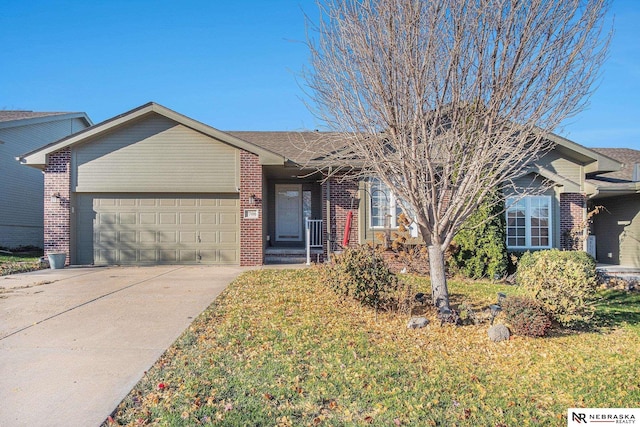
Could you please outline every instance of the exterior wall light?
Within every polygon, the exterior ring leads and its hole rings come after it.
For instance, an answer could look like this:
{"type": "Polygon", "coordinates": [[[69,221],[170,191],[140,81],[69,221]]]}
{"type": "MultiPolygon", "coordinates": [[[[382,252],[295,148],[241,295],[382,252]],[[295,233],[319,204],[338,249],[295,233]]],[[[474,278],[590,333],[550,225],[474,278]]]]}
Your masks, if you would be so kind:
{"type": "Polygon", "coordinates": [[[61,196],[59,192],[55,192],[57,193],[53,193],[50,197],[50,202],[53,203],[59,203],[61,200],[61,196]]]}

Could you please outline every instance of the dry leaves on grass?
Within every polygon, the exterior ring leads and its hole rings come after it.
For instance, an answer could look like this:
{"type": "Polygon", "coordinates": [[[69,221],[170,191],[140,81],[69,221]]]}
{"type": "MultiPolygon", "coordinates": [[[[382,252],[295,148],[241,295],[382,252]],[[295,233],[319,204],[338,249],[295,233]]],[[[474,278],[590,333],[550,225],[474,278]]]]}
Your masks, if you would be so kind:
{"type": "MultiPolygon", "coordinates": [[[[393,313],[377,313],[347,299],[339,298],[321,282],[315,269],[290,271],[268,270],[249,272],[235,281],[166,353],[118,409],[113,422],[129,425],[196,425],[203,424],[312,425],[511,425],[526,419],[534,425],[559,425],[568,407],[581,406],[629,407],[640,404],[640,389],[633,365],[640,357],[640,335],[635,328],[621,328],[609,334],[583,333],[540,339],[518,338],[496,344],[487,340],[486,325],[457,327],[440,324],[430,311],[431,324],[422,330],[407,330],[406,317],[393,313]]],[[[453,285],[453,297],[476,301],[478,289],[465,292],[465,285],[453,285]]],[[[428,282],[416,278],[416,286],[428,289],[428,282]]]]}

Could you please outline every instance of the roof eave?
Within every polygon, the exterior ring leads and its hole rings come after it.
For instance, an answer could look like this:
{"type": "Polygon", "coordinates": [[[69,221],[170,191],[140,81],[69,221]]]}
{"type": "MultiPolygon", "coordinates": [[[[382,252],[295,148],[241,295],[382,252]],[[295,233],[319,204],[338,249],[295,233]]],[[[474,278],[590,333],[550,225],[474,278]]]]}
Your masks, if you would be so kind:
{"type": "Polygon", "coordinates": [[[616,185],[597,185],[593,183],[588,183],[592,189],[592,191],[586,194],[592,193],[589,196],[590,199],[596,199],[619,196],[627,195],[640,194],[640,182],[634,182],[623,185],[618,184],[616,185]]]}
{"type": "Polygon", "coordinates": [[[85,112],[72,112],[70,113],[54,114],[45,116],[28,118],[11,120],[3,122],[0,122],[0,129],[10,128],[50,122],[77,118],[83,120],[87,126],[91,126],[94,124],[85,112]]]}
{"type": "Polygon", "coordinates": [[[598,173],[613,172],[621,170],[623,166],[621,163],[611,158],[596,152],[565,138],[550,132],[546,137],[553,143],[582,156],[587,158],[588,160],[583,162],[584,164],[584,173],[598,173]]]}
{"type": "Polygon", "coordinates": [[[153,102],[149,102],[130,111],[110,119],[31,152],[21,156],[17,159],[25,165],[42,169],[46,166],[47,155],[118,127],[151,113],[157,113],[206,135],[259,156],[259,164],[264,165],[283,165],[285,161],[284,157],[224,132],[218,130],[153,102]]]}

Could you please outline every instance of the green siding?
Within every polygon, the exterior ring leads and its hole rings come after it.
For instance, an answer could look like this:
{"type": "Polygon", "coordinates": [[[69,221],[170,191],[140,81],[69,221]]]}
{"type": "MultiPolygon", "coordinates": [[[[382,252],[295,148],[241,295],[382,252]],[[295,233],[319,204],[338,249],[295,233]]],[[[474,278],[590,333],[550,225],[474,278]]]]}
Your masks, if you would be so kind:
{"type": "Polygon", "coordinates": [[[157,114],[152,114],[123,128],[118,129],[106,135],[98,137],[74,148],[72,154],[75,173],[73,190],[80,192],[237,192],[239,185],[239,150],[157,114]]]}
{"type": "Polygon", "coordinates": [[[561,176],[578,184],[583,188],[584,182],[584,175],[581,165],[566,158],[560,156],[562,155],[555,150],[552,151],[544,155],[536,164],[549,171],[561,176]]]}
{"type": "Polygon", "coordinates": [[[614,264],[629,267],[640,267],[640,194],[594,200],[594,205],[603,205],[605,209],[593,217],[593,233],[596,237],[596,257],[599,263],[614,264]],[[619,221],[626,222],[630,221],[630,225],[618,224],[619,221]]]}

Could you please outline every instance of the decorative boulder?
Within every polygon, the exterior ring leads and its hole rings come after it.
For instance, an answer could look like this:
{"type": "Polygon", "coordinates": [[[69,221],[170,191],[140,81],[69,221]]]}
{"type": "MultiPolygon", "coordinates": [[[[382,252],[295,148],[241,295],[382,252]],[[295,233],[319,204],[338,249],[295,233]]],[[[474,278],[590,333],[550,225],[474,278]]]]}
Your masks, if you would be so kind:
{"type": "Polygon", "coordinates": [[[407,328],[410,329],[422,328],[428,325],[429,321],[424,317],[413,317],[408,321],[407,328]]]}
{"type": "Polygon", "coordinates": [[[498,342],[510,339],[510,335],[509,329],[505,325],[499,324],[493,326],[489,328],[488,333],[489,339],[494,342],[498,342]]]}

